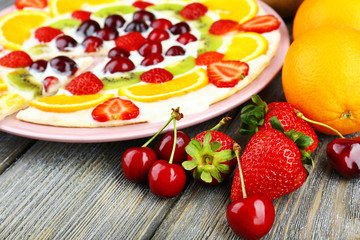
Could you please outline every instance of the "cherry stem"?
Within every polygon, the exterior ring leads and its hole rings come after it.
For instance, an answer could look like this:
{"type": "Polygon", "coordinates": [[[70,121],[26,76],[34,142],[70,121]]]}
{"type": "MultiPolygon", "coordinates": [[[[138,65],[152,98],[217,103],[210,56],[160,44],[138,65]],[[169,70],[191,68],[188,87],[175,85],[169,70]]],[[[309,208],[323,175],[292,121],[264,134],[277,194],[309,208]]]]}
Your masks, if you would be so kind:
{"type": "Polygon", "coordinates": [[[173,146],[169,162],[171,165],[173,162],[174,156],[176,147],[177,139],[177,133],[176,124],[176,120],[174,117],[173,121],[174,127],[174,139],[173,146]]]}
{"type": "Polygon", "coordinates": [[[244,200],[247,196],[245,186],[243,174],[240,161],[240,154],[241,148],[239,144],[235,142],[233,144],[233,150],[235,153],[237,159],[239,171],[241,183],[242,191],[244,200]]]}
{"type": "Polygon", "coordinates": [[[231,119],[231,117],[226,117],[224,118],[215,126],[211,129],[209,130],[213,131],[217,130],[219,128],[223,125],[227,124],[231,119]]]}
{"type": "Polygon", "coordinates": [[[179,107],[175,109],[172,109],[171,117],[170,118],[166,124],[151,138],[144,144],[143,143],[142,147],[146,147],[161,133],[171,122],[172,121],[181,120],[179,119],[183,118],[183,114],[181,113],[180,112],[179,107]]]}
{"type": "Polygon", "coordinates": [[[304,116],[303,113],[296,109],[295,112],[296,115],[302,119],[306,121],[317,125],[322,126],[331,130],[337,134],[340,138],[344,138],[344,137],[339,131],[335,129],[330,126],[323,123],[318,122],[310,119],[304,116]]]}

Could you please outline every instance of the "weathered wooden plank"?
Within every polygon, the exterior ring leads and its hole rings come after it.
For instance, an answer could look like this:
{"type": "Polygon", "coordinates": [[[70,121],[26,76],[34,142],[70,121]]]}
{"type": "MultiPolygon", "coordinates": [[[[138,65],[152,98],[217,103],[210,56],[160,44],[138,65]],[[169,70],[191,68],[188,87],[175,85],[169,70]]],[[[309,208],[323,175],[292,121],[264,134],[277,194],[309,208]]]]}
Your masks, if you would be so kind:
{"type": "Polygon", "coordinates": [[[4,133],[0,133],[0,174],[15,161],[16,161],[17,156],[18,157],[26,151],[35,141],[33,140],[27,139],[4,133]]]}

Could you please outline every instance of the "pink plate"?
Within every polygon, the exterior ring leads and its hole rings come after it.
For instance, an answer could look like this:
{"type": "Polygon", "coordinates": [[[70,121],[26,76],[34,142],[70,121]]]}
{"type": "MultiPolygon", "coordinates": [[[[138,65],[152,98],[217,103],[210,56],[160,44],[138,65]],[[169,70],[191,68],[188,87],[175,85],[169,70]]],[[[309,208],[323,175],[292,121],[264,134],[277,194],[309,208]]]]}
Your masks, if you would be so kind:
{"type": "MultiPolygon", "coordinates": [[[[98,142],[106,142],[127,140],[151,136],[159,130],[164,124],[164,122],[154,123],[148,123],[124,126],[103,128],[75,128],[55,127],[28,123],[17,120],[13,114],[0,122],[0,130],[5,132],[24,137],[42,140],[61,142],[87,143],[98,142]]],[[[280,44],[277,52],[267,68],[250,84],[245,88],[228,98],[211,106],[210,108],[202,112],[196,114],[185,116],[177,125],[180,129],[188,127],[205,121],[218,116],[240,105],[249,99],[253,95],[261,91],[274,78],[281,68],[286,54],[290,44],[290,40],[288,31],[284,22],[278,14],[270,7],[263,2],[259,2],[260,6],[268,13],[276,16],[281,22],[280,30],[281,34],[280,44]]],[[[2,13],[10,9],[5,9],[2,13]]]]}

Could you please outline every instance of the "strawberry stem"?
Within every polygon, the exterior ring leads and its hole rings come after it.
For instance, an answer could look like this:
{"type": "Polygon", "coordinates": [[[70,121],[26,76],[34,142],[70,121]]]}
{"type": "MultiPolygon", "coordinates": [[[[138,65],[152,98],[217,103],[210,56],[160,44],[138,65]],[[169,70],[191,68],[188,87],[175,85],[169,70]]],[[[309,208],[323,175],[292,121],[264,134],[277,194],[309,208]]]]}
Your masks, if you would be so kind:
{"type": "Polygon", "coordinates": [[[227,124],[231,119],[231,117],[226,117],[222,119],[217,125],[210,129],[212,131],[214,131],[221,127],[223,125],[227,124]]]}
{"type": "Polygon", "coordinates": [[[171,117],[170,118],[166,124],[151,138],[143,145],[142,146],[142,147],[146,147],[161,133],[170,123],[170,122],[174,120],[174,121],[179,120],[184,117],[182,113],[180,113],[179,107],[175,109],[172,109],[171,117]]]}
{"type": "Polygon", "coordinates": [[[242,190],[243,196],[244,199],[248,197],[247,196],[245,186],[243,174],[240,161],[240,154],[241,148],[239,144],[235,142],[233,145],[233,149],[235,153],[237,159],[239,171],[241,183],[242,190]]]}
{"type": "Polygon", "coordinates": [[[169,162],[171,165],[173,162],[174,156],[176,147],[177,139],[177,135],[176,122],[176,118],[173,119],[174,129],[174,141],[172,150],[169,162]]]}
{"type": "Polygon", "coordinates": [[[335,129],[330,126],[323,123],[318,122],[310,119],[304,116],[303,113],[296,109],[295,112],[296,115],[300,118],[306,121],[317,125],[322,126],[331,130],[337,134],[340,138],[344,138],[344,137],[339,131],[335,129]]]}

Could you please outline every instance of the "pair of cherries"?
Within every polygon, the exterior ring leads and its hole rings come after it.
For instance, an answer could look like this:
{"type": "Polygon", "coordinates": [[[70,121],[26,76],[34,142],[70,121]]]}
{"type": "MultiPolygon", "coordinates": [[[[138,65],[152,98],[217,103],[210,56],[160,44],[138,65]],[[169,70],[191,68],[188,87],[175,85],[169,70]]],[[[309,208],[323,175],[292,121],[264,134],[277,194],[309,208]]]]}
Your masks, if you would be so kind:
{"type": "Polygon", "coordinates": [[[187,134],[181,131],[177,131],[176,126],[176,121],[180,120],[183,116],[179,111],[179,108],[173,110],[170,118],[163,128],[141,147],[133,147],[126,150],[122,157],[122,167],[125,177],[131,181],[141,183],[148,180],[150,189],[154,194],[164,198],[171,198],[176,196],[181,193],[185,186],[186,182],[186,176],[185,171],[180,164],[185,161],[187,156],[185,148],[190,141],[190,139],[187,134]],[[174,124],[174,132],[170,132],[164,135],[158,144],[155,151],[148,146],[172,121],[174,124]]]}

